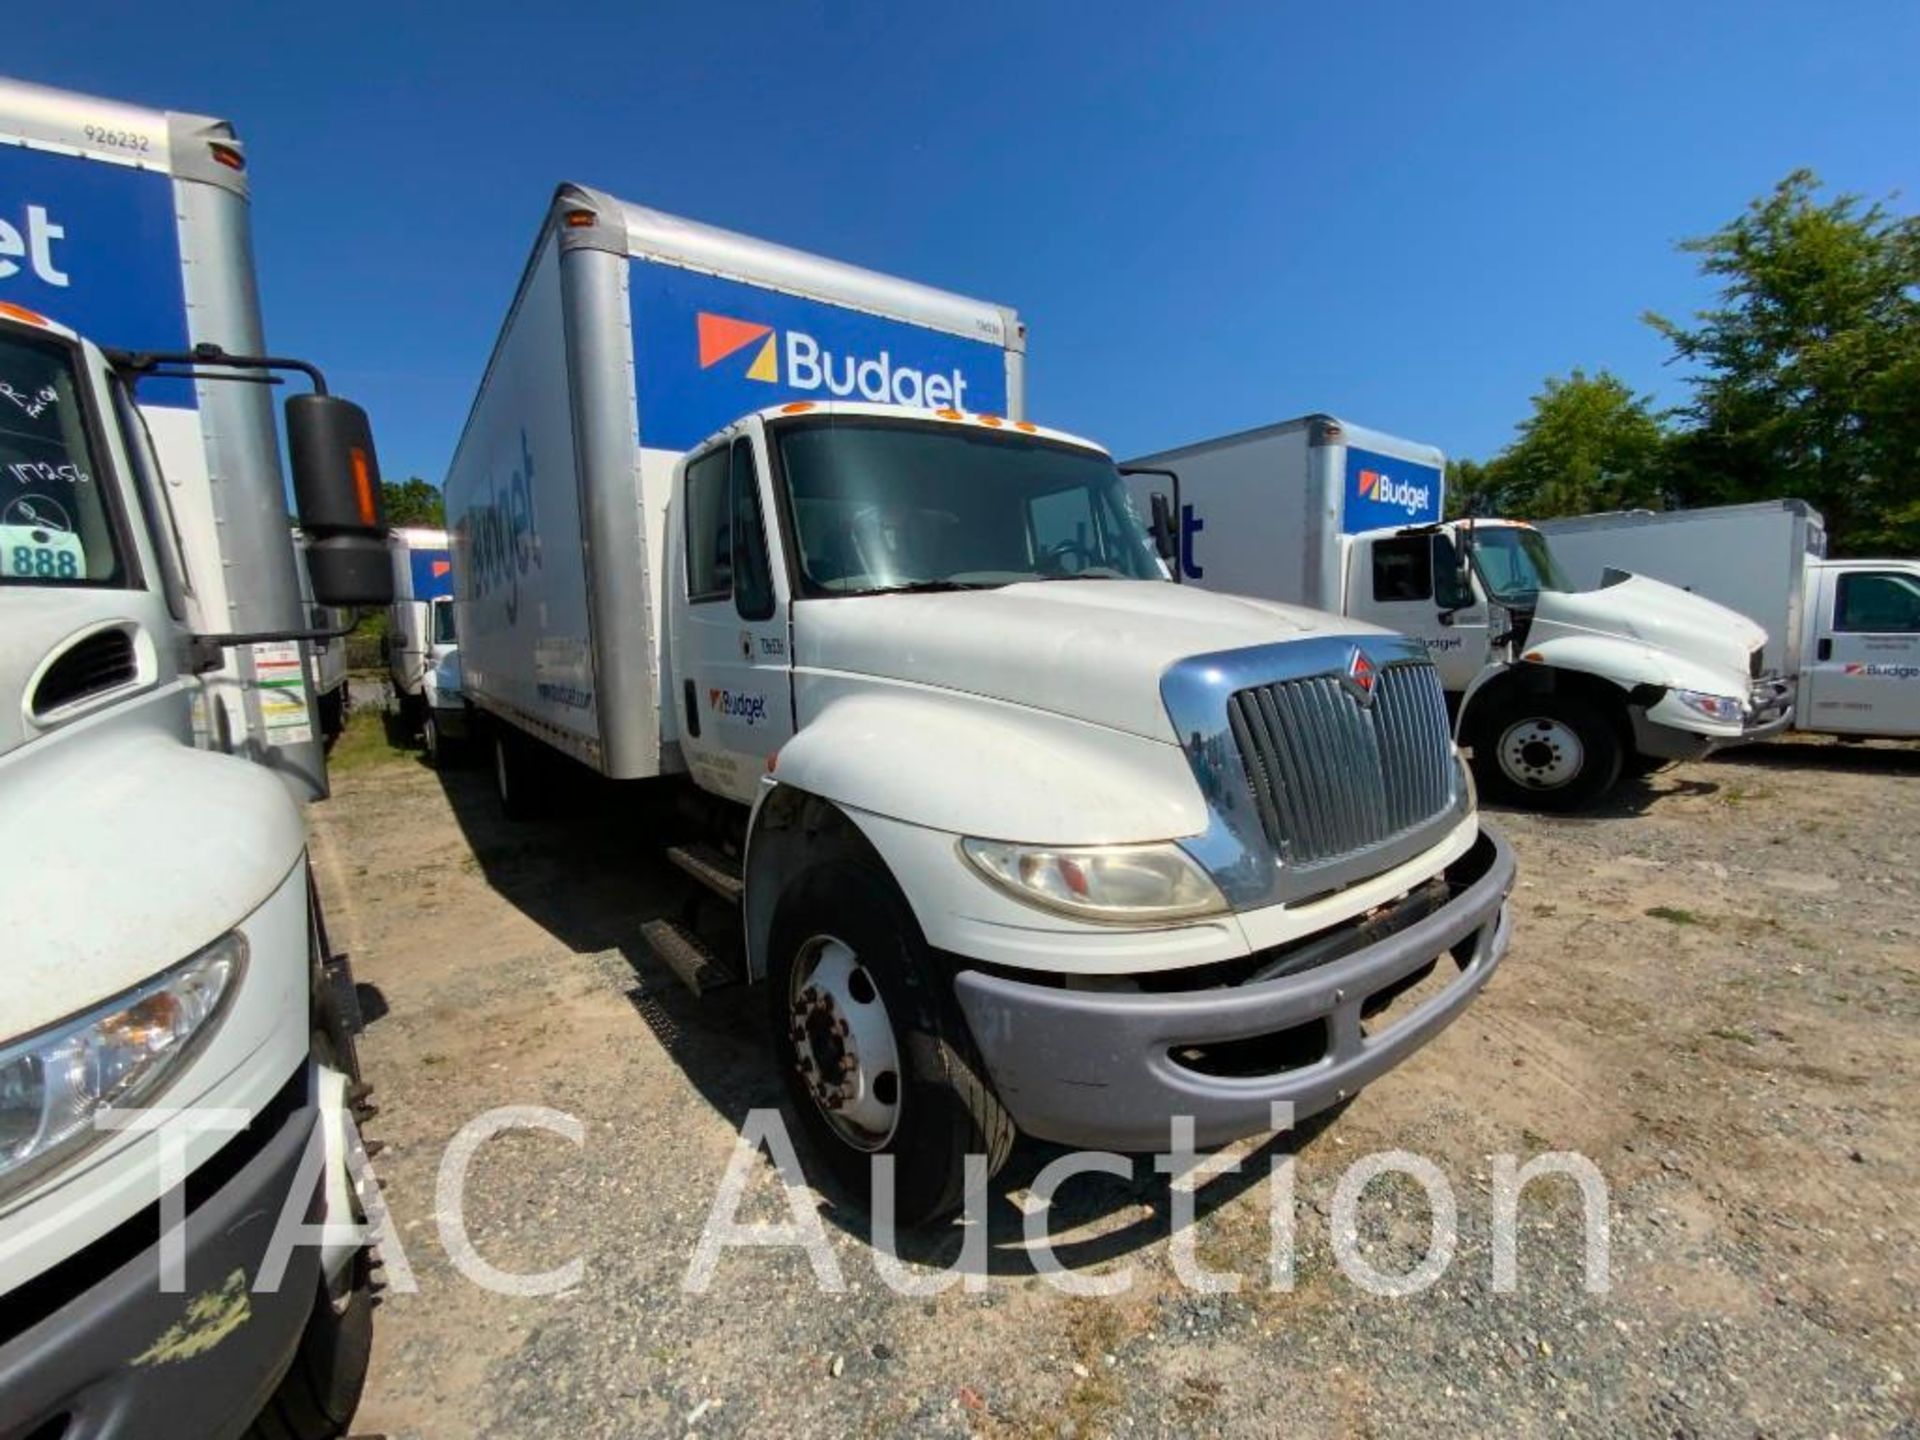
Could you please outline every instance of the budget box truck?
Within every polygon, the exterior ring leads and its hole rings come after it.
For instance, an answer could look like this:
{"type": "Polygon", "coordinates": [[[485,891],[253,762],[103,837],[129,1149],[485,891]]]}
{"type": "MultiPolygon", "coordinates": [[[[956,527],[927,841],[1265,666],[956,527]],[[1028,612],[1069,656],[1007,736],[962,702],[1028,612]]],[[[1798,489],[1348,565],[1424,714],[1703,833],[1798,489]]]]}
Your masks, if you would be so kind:
{"type": "Polygon", "coordinates": [[[1789,499],[1688,510],[1612,512],[1540,522],[1575,584],[1603,586],[1620,574],[1651,577],[1729,606],[1758,623],[1766,630],[1766,666],[1795,683],[1794,730],[1854,737],[1910,738],[1920,734],[1920,559],[1826,558],[1825,520],[1805,501],[1789,499]]]}
{"type": "Polygon", "coordinates": [[[454,646],[452,563],[447,533],[441,528],[395,527],[391,540],[394,598],[389,610],[385,647],[390,682],[403,720],[412,727],[425,727],[431,713],[428,698],[432,674],[454,646]]]}
{"type": "MultiPolygon", "coordinates": [[[[1106,452],[1023,417],[1023,330],[1014,312],[647,210],[580,186],[562,186],[542,227],[461,437],[447,482],[465,691],[491,721],[502,800],[526,803],[530,760],[560,750],[608,777],[675,786],[704,801],[709,838],[673,856],[734,908],[743,978],[766,986],[767,1046],[817,1161],[856,1196],[867,1196],[872,1156],[897,1158],[896,1215],[922,1221],[960,1204],[969,1154],[1000,1164],[1017,1129],[1063,1143],[1135,1150],[1164,1146],[1179,1115],[1205,1145],[1270,1129],[1275,1101],[1306,1115],[1347,1098],[1458,1016],[1506,951],[1511,852],[1479,819],[1423,647],[1351,620],[1173,585],[1106,452]]],[[[653,950],[697,987],[726,977],[727,961],[683,925],[649,924],[653,950]]]]}
{"type": "Polygon", "coordinates": [[[1543,809],[1574,810],[1597,800],[1621,777],[1777,732],[1790,716],[1791,687],[1763,667],[1764,633],[1753,622],[1713,602],[1646,578],[1586,590],[1571,584],[1539,529],[1508,519],[1444,520],[1445,462],[1440,450],[1318,414],[1143,456],[1132,466],[1177,470],[1182,485],[1179,560],[1183,578],[1215,590],[1289,601],[1368,621],[1417,639],[1434,663],[1485,793],[1543,809]]]}
{"type": "MultiPolygon", "coordinates": [[[[6,916],[0,1046],[0,1435],[230,1437],[246,1431],[312,1437],[342,1433],[364,1376],[370,1338],[370,1265],[356,1238],[295,1249],[274,1285],[262,1273],[280,1217],[352,1226],[364,1201],[347,1164],[357,1089],[351,971],[329,948],[307,865],[300,801],[324,786],[301,650],[309,641],[265,378],[319,373],[264,356],[250,255],[245,152],[226,123],[0,81],[0,740],[0,915],[6,916]],[[107,353],[49,316],[74,316],[123,348],[107,353]]],[[[313,599],[336,605],[385,603],[377,470],[363,415],[341,400],[302,392],[286,409],[313,599]]]]}

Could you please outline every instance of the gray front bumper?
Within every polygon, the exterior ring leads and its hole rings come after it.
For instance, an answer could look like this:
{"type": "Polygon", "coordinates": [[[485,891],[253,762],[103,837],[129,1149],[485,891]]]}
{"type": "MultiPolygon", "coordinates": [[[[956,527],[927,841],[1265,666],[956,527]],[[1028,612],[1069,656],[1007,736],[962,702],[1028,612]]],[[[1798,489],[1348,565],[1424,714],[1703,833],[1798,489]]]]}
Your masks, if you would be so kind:
{"type": "Polygon", "coordinates": [[[1513,853],[1497,834],[1484,828],[1475,846],[1449,872],[1476,876],[1441,909],[1368,948],[1292,977],[1183,993],[1095,992],[1040,985],[966,969],[955,975],[955,991],[1000,1099],[1023,1132],[1059,1143],[1124,1151],[1154,1150],[1166,1145],[1173,1116],[1193,1116],[1197,1144],[1216,1145],[1269,1130],[1272,1103],[1292,1102],[1296,1120],[1336,1104],[1400,1062],[1456,1018],[1491,975],[1507,949],[1510,921],[1505,901],[1514,879],[1513,853]],[[1173,1058],[1176,1050],[1273,1034],[1316,1021],[1326,1024],[1326,1052],[1320,1060],[1276,1075],[1249,1077],[1202,1074],[1173,1058]],[[1361,1011],[1369,999],[1449,951],[1461,967],[1445,988],[1379,1035],[1364,1034],[1361,1011]]]}

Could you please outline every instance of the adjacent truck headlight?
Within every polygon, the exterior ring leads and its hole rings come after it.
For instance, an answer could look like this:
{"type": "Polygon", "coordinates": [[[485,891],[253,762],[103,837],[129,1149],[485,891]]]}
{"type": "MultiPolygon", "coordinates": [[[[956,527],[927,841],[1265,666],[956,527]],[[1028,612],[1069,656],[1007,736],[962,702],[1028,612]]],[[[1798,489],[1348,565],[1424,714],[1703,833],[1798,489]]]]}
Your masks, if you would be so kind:
{"type": "Polygon", "coordinates": [[[1744,723],[1746,716],[1746,702],[1739,698],[1681,689],[1677,689],[1671,692],[1684,706],[1707,718],[1724,723],[1744,723]]]}
{"type": "Polygon", "coordinates": [[[1174,843],[1087,847],[1034,846],[967,838],[961,842],[962,853],[989,881],[1025,903],[1084,920],[1115,923],[1175,921],[1225,911],[1226,901],[1212,881],[1188,854],[1174,843]]]}
{"type": "Polygon", "coordinates": [[[0,1195],[17,1188],[111,1133],[95,1127],[95,1117],[106,1108],[132,1108],[152,1101],[207,1038],[235,992],[248,955],[245,937],[233,931],[155,978],[93,1010],[22,1038],[0,1044],[0,1195]]]}

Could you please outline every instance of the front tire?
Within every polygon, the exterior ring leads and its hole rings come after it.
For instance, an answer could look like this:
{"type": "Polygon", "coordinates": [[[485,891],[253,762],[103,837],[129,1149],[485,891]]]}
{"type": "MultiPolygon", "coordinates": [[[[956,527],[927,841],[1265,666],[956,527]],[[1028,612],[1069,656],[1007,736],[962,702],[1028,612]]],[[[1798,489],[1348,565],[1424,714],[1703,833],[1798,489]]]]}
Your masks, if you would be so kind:
{"type": "Polygon", "coordinates": [[[985,1155],[989,1177],[1005,1163],[1016,1130],[997,1098],[940,966],[891,878],[864,859],[836,858],[806,871],[781,896],[771,927],[768,997],[773,1046],[813,1155],[838,1185],[865,1206],[872,1193],[871,1160],[882,1153],[895,1156],[895,1215],[904,1226],[920,1226],[957,1209],[964,1200],[966,1156],[985,1155]]]}
{"type": "Polygon", "coordinates": [[[1621,777],[1625,747],[1613,718],[1601,702],[1558,692],[1535,696],[1513,696],[1500,703],[1476,726],[1474,748],[1476,778],[1483,791],[1526,808],[1561,813],[1582,810],[1610,790],[1621,777]]]}

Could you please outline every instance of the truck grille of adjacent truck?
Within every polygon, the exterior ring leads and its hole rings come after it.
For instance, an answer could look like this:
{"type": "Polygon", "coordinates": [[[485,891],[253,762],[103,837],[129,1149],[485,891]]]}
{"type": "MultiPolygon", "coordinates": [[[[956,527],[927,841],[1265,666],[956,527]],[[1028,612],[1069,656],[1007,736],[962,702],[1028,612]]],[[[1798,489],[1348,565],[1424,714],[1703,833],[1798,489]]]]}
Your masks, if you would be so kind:
{"type": "Polygon", "coordinates": [[[1269,844],[1293,865],[1310,865],[1385,843],[1444,812],[1454,800],[1453,754],[1445,702],[1434,667],[1418,663],[1383,666],[1374,678],[1371,704],[1357,703],[1347,684],[1335,675],[1308,676],[1239,690],[1228,701],[1228,717],[1269,844]]]}

